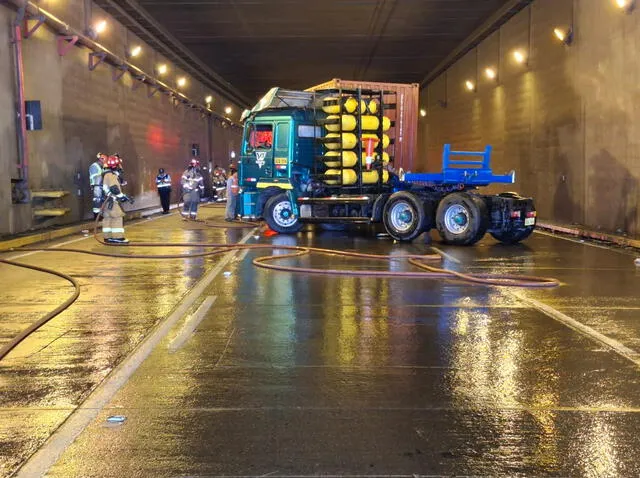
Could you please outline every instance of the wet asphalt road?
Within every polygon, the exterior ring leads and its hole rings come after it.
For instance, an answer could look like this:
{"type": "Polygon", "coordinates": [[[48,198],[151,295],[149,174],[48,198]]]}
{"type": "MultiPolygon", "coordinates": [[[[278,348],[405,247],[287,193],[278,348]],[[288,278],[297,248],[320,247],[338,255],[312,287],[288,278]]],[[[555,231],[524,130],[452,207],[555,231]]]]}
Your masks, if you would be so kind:
{"type": "MultiPolygon", "coordinates": [[[[379,475],[640,476],[640,370],[637,364],[592,338],[596,332],[616,341],[617,347],[640,352],[640,277],[629,254],[536,234],[523,246],[505,247],[488,238],[474,248],[454,248],[433,244],[446,254],[445,267],[480,272],[514,272],[558,277],[565,284],[557,290],[510,290],[451,282],[305,276],[257,269],[249,262],[259,251],[229,264],[194,305],[50,471],[50,476],[236,476],[379,475]],[[107,416],[126,415],[122,425],[107,424],[107,416]],[[591,328],[586,331],[568,327],[566,317],[591,328]]],[[[84,288],[79,302],[0,362],[0,459],[5,476],[13,472],[174,307],[203,274],[213,269],[220,258],[171,260],[166,262],[113,260],[48,253],[24,257],[23,261],[55,268],[79,278],[84,288]]],[[[0,293],[2,326],[0,340],[5,340],[23,324],[56,305],[69,291],[62,281],[0,265],[0,274],[12,278],[0,293]]],[[[361,234],[304,232],[296,236],[263,237],[249,242],[311,245],[376,253],[429,252],[420,241],[407,246],[361,234]]],[[[247,231],[226,231],[182,223],[174,216],[130,227],[127,235],[135,240],[237,242],[247,231]]],[[[312,256],[281,262],[322,267],[363,266],[341,258],[312,256]]],[[[367,267],[407,270],[410,265],[367,263],[367,267]]],[[[88,239],[73,247],[102,248],[88,239]]]]}

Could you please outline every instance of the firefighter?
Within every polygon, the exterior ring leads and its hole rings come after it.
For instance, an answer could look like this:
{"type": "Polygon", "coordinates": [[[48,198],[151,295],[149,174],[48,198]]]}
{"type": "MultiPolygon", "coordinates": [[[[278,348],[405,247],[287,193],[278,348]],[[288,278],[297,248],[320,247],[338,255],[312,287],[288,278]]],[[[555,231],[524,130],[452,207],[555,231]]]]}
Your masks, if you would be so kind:
{"type": "Polygon", "coordinates": [[[201,194],[203,192],[204,188],[203,178],[199,170],[200,162],[195,158],[190,161],[189,165],[183,174],[181,179],[181,183],[183,192],[183,206],[182,217],[184,221],[189,219],[196,220],[201,194]]]}
{"type": "Polygon", "coordinates": [[[129,242],[124,236],[124,228],[123,221],[124,213],[121,204],[128,201],[134,202],[122,192],[120,176],[118,171],[122,171],[122,160],[118,157],[114,156],[110,156],[106,159],[105,168],[105,172],[102,179],[103,190],[106,197],[103,213],[104,217],[102,230],[104,236],[105,242],[117,244],[126,244],[129,242]]]}
{"type": "Polygon", "coordinates": [[[89,170],[90,187],[92,191],[92,208],[94,220],[95,220],[100,212],[104,197],[103,192],[102,185],[104,166],[107,156],[107,155],[101,152],[97,154],[96,161],[90,165],[89,170]]]}
{"type": "Polygon", "coordinates": [[[170,175],[162,168],[160,168],[157,175],[156,180],[157,189],[159,194],[163,211],[163,214],[168,214],[170,207],[171,181],[170,175]]]}
{"type": "Polygon", "coordinates": [[[227,201],[225,213],[225,221],[229,222],[234,220],[237,214],[236,210],[237,206],[237,200],[240,190],[238,182],[237,170],[234,166],[230,166],[230,175],[227,181],[227,187],[226,191],[227,201]]]}

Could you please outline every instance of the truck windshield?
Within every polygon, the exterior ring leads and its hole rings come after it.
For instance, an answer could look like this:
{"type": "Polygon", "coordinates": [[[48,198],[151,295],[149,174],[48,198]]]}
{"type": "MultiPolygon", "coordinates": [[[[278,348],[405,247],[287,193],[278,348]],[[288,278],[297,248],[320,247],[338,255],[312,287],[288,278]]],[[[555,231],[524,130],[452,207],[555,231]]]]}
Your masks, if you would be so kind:
{"type": "Polygon", "coordinates": [[[273,142],[273,125],[269,124],[252,124],[249,128],[247,142],[248,149],[271,149],[273,142]]]}

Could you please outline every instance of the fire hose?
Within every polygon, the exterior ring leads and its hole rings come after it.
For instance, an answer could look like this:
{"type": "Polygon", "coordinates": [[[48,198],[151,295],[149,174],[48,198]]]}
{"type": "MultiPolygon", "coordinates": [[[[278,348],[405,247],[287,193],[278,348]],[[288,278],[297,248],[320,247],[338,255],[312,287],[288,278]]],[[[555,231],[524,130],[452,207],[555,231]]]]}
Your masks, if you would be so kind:
{"type": "MultiPolygon", "coordinates": [[[[441,256],[437,254],[420,255],[410,254],[391,256],[344,251],[304,246],[295,246],[264,244],[221,244],[202,242],[172,243],[142,242],[132,242],[123,247],[145,247],[149,248],[162,247],[198,247],[212,250],[202,252],[182,254],[160,254],[148,255],[84,250],[72,248],[20,248],[15,250],[34,252],[61,252],[82,254],[105,257],[135,259],[180,259],[211,256],[228,252],[242,250],[278,250],[291,251],[285,254],[263,256],[252,259],[252,263],[257,267],[273,271],[319,275],[348,276],[361,276],[383,278],[439,279],[460,281],[476,284],[492,286],[536,288],[551,288],[561,285],[557,279],[533,276],[502,274],[470,274],[433,267],[424,262],[441,261],[441,256]],[[279,265],[272,263],[277,260],[299,258],[313,253],[324,255],[366,260],[386,261],[405,260],[422,271],[397,271],[342,269],[327,269],[279,265]]],[[[4,259],[0,259],[0,263],[33,270],[58,276],[70,282],[74,287],[74,293],[62,304],[22,331],[7,344],[0,349],[0,360],[28,336],[72,305],[79,296],[80,292],[79,284],[74,278],[54,270],[4,259]]],[[[100,244],[105,246],[120,247],[124,246],[105,242],[98,237],[98,217],[95,222],[93,238],[100,244]]],[[[255,227],[256,223],[247,223],[234,227],[255,227]]],[[[211,227],[219,227],[213,223],[211,227]]]]}

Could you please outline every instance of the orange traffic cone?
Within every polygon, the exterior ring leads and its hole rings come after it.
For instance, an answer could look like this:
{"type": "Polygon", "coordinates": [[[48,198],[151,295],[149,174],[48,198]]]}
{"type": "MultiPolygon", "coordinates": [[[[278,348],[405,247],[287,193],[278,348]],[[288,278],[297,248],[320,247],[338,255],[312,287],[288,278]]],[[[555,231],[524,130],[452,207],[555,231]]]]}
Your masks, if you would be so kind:
{"type": "Polygon", "coordinates": [[[269,228],[265,223],[263,235],[265,237],[271,237],[277,235],[279,233],[269,228]]]}

